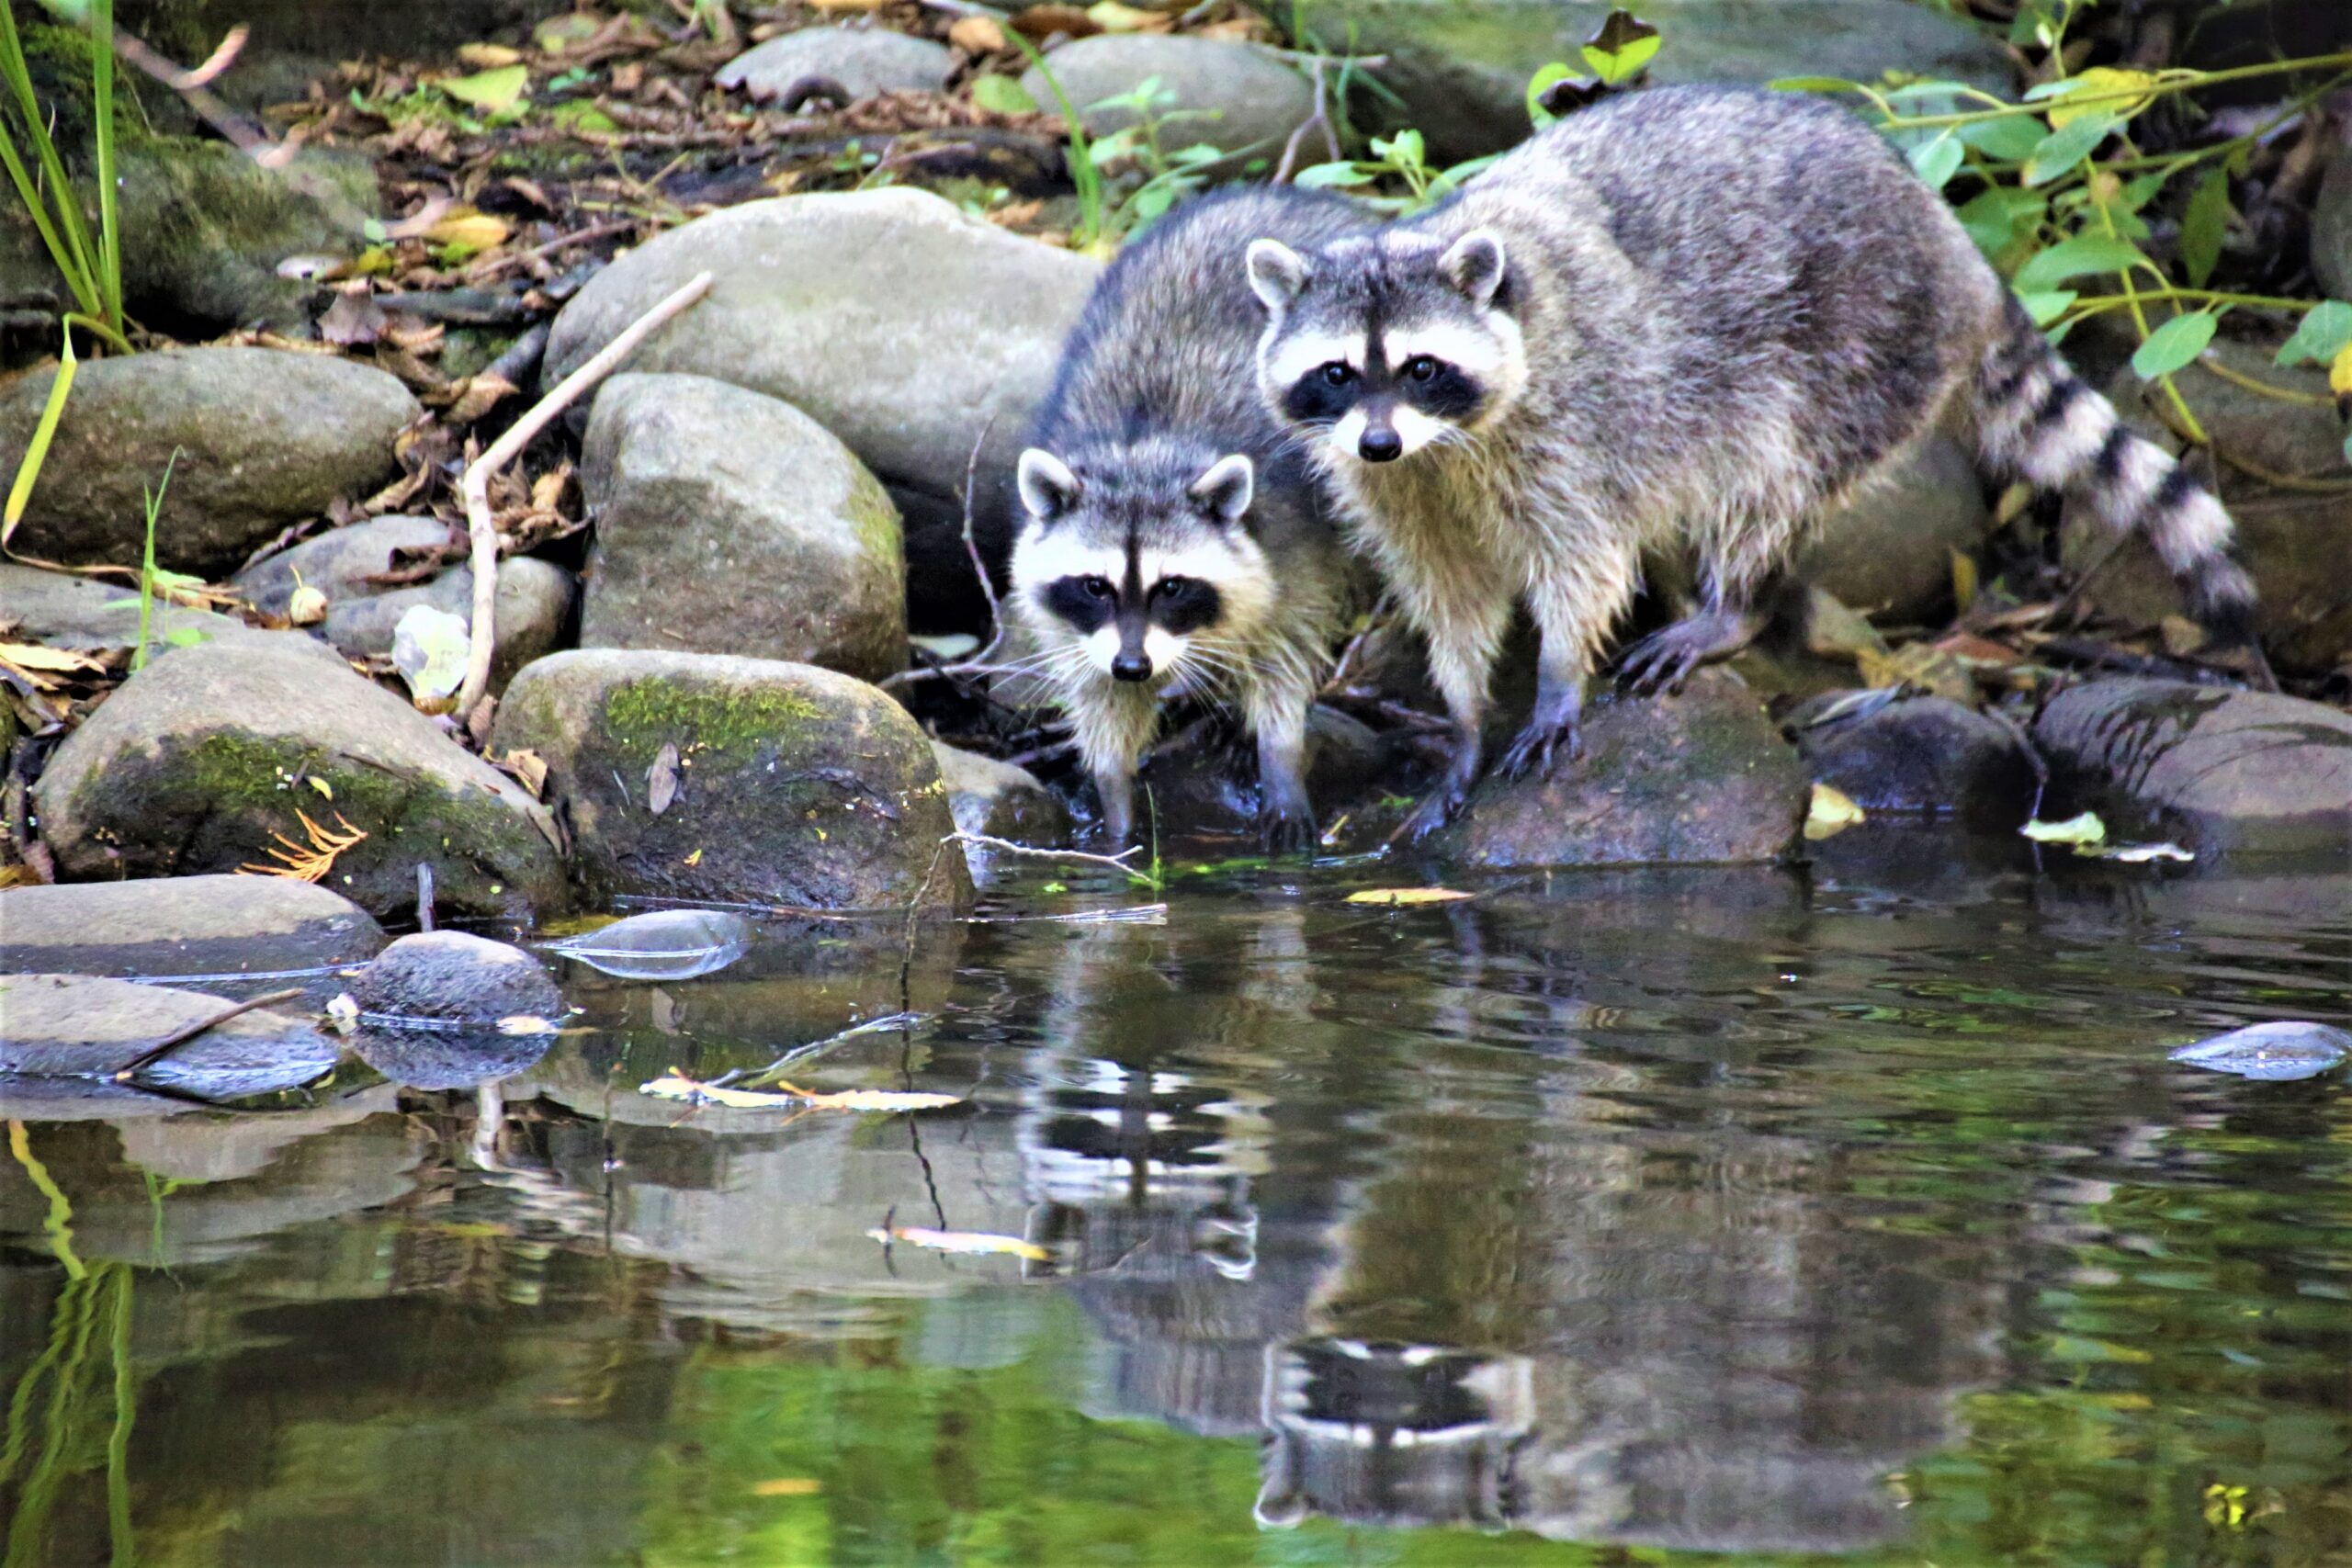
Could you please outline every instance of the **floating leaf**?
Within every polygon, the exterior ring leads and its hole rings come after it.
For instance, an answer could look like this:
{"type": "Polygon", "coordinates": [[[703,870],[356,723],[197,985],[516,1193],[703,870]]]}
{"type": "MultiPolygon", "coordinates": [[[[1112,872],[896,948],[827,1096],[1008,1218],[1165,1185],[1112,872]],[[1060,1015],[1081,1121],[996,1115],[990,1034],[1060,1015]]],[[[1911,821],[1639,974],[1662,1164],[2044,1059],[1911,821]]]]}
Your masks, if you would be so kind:
{"type": "Polygon", "coordinates": [[[2029,98],[2056,98],[2046,115],[2051,126],[2061,128],[2092,116],[2103,114],[2119,120],[2130,118],[2147,107],[2156,79],[2146,72],[2110,67],[2092,67],[2060,84],[2045,85],[2045,89],[2028,94],[2029,98]],[[2119,99],[2110,96],[2129,92],[2139,94],[2130,99],[2119,99]],[[2074,101],[2093,97],[2106,99],[2097,104],[2074,101]],[[2049,86],[2062,87],[2062,93],[2046,91],[2049,86]]]}
{"type": "Polygon", "coordinates": [[[2219,168],[2208,172],[2196,187],[2184,213],[2179,238],[2179,252],[2185,270],[2192,286],[2204,287],[2220,260],[2231,212],[2228,173],[2219,168]]]}
{"type": "Polygon", "coordinates": [[[2211,311],[2196,311],[2172,317],[2152,333],[2132,357],[2132,368],[2143,379],[2151,379],[2180,370],[2196,360],[2212,340],[2219,321],[2211,311]]]}
{"type": "Polygon", "coordinates": [[[1365,904],[1387,907],[1407,907],[1440,904],[1471,898],[1474,894],[1440,887],[1419,887],[1416,888],[1386,888],[1360,890],[1348,896],[1345,901],[1351,904],[1365,904]]]}
{"type": "Polygon", "coordinates": [[[656,1098],[745,1110],[828,1109],[858,1111],[907,1111],[944,1108],[961,1103],[961,1097],[946,1094],[852,1089],[832,1094],[808,1090],[783,1082],[774,1090],[743,1090],[705,1084],[682,1076],[674,1067],[669,1075],[642,1084],[639,1092],[656,1098]]]}
{"type": "Polygon", "coordinates": [[[492,113],[511,108],[521,101],[528,84],[528,67],[516,63],[480,72],[469,76],[442,80],[438,85],[443,92],[461,102],[492,113]]]}
{"type": "Polygon", "coordinates": [[[1003,114],[1024,114],[1037,112],[1039,106],[1033,96],[1015,77],[1001,74],[983,74],[971,82],[971,97],[975,106],[989,112],[1003,114]]]}
{"type": "Polygon", "coordinates": [[[736,962],[748,948],[753,929],[742,917],[725,911],[700,909],[659,910],[618,920],[597,931],[551,944],[553,950],[616,977],[642,980],[684,980],[712,973],[736,962]]]}
{"type": "Polygon", "coordinates": [[[2022,835],[2038,842],[2072,845],[2100,844],[2106,840],[2106,826],[2096,813],[2085,812],[2072,818],[2058,822],[2029,821],[2018,829],[2022,835]]]}
{"type": "Polygon", "coordinates": [[[2076,846],[2075,852],[2080,855],[2126,863],[2144,863],[2157,862],[2193,863],[2196,858],[2195,852],[2173,842],[2164,841],[2076,846]]]}
{"type": "Polygon", "coordinates": [[[2021,182],[2030,188],[2047,185],[2068,174],[2121,124],[2120,117],[2102,109],[2087,111],[2079,118],[2074,118],[2040,141],[2020,170],[2021,182]]]}
{"type": "Polygon", "coordinates": [[[2071,278],[2086,274],[2121,272],[2144,264],[2146,258],[2137,247],[2127,241],[2102,235],[2087,235],[2067,240],[2037,254],[2018,270],[2014,282],[2020,293],[2048,289],[2071,278]]]}
{"type": "Polygon", "coordinates": [[[2335,1066],[2352,1055],[2352,1032],[2316,1022],[2295,1021],[2259,1023],[2169,1051],[2170,1061],[2265,1081],[2293,1081],[2313,1077],[2335,1066]]]}
{"type": "Polygon", "coordinates": [[[2304,363],[2331,364],[2352,341],[2352,304],[2332,299],[2324,301],[2306,314],[2295,333],[2278,352],[2275,362],[2284,367],[2304,363]]]}
{"type": "Polygon", "coordinates": [[[1047,1249],[1020,1238],[984,1233],[950,1232],[919,1227],[890,1226],[868,1231],[865,1235],[886,1245],[899,1242],[957,1255],[995,1255],[1012,1256],[1034,1261],[1049,1261],[1052,1256],[1047,1249]]]}
{"type": "Polygon", "coordinates": [[[1803,836],[1812,841],[1823,840],[1868,819],[1863,809],[1841,791],[1816,781],[1812,786],[1811,800],[1803,836]]]}

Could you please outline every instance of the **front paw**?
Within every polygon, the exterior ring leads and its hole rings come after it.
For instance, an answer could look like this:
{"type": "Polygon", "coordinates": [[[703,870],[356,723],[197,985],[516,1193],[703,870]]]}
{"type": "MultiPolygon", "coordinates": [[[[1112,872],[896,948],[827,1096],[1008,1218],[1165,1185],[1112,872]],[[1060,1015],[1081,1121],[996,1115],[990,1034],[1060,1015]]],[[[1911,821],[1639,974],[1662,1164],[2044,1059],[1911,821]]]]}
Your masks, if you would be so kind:
{"type": "Polygon", "coordinates": [[[1575,716],[1549,721],[1540,717],[1531,721],[1518,735],[1497,766],[1503,777],[1516,780],[1532,774],[1547,779],[1560,762],[1573,761],[1582,755],[1581,728],[1575,716]]]}
{"type": "Polygon", "coordinates": [[[1319,830],[1312,816],[1303,809],[1274,810],[1262,813],[1260,819],[1261,840],[1266,853],[1274,858],[1312,855],[1318,846],[1319,830]]]}
{"type": "Polygon", "coordinates": [[[1425,796],[1399,830],[1399,837],[1408,842],[1419,843],[1460,816],[1468,805],[1469,787],[1463,784],[1450,784],[1439,787],[1425,796]]]}

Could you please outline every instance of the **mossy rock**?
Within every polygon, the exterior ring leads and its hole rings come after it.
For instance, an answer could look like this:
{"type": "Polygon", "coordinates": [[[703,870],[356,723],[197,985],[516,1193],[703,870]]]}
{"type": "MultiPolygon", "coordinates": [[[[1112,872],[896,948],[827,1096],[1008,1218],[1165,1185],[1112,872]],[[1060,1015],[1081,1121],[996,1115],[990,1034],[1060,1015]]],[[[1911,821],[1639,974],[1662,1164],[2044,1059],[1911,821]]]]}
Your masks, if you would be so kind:
{"type": "Polygon", "coordinates": [[[320,883],[379,915],[413,907],[417,864],[430,863],[443,911],[522,916],[560,904],[565,888],[551,818],[516,783],[464,750],[409,705],[352,671],[252,645],[209,645],[185,650],[134,675],[60,747],[36,789],[44,835],[65,877],[85,879],[228,872],[273,862],[270,852],[308,840],[299,812],[339,835],[344,822],[368,835],[336,855],[320,883]]]}
{"type": "Polygon", "coordinates": [[[560,653],[530,664],[514,680],[501,708],[492,744],[501,752],[529,749],[548,761],[550,798],[568,818],[573,842],[572,876],[591,898],[639,894],[836,909],[960,908],[970,897],[969,874],[957,846],[943,842],[956,829],[930,742],[908,715],[877,688],[814,666],[721,655],[601,649],[560,653]],[[675,748],[674,795],[656,813],[652,786],[666,747],[675,748]]]}

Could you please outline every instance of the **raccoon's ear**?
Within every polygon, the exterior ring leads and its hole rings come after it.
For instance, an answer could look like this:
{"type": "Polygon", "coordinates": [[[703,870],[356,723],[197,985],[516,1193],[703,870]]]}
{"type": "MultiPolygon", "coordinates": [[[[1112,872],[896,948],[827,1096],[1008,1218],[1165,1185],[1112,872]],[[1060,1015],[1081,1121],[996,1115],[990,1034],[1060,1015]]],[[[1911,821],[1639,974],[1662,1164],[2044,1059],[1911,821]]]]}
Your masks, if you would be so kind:
{"type": "Polygon", "coordinates": [[[1017,486],[1023,507],[1038,521],[1051,522],[1076,505],[1082,490],[1081,483],[1064,463],[1041,448],[1030,447],[1023,452],[1017,463],[1017,486]]]}
{"type": "Polygon", "coordinates": [[[1278,313],[1287,308],[1304,288],[1313,274],[1306,260],[1291,248],[1273,239],[1261,239],[1251,242],[1247,250],[1247,269],[1251,289],[1269,311],[1278,313]]]}
{"type": "Polygon", "coordinates": [[[1244,516],[1254,496],[1254,466],[1247,455],[1234,454],[1218,459],[1189,487],[1188,493],[1201,507],[1204,514],[1223,524],[1231,525],[1244,516]]]}
{"type": "Polygon", "coordinates": [[[1505,276],[1505,257],[1500,241],[1490,231],[1475,230],[1457,240],[1440,258],[1439,265],[1442,271],[1470,301],[1482,309],[1489,304],[1505,276]]]}

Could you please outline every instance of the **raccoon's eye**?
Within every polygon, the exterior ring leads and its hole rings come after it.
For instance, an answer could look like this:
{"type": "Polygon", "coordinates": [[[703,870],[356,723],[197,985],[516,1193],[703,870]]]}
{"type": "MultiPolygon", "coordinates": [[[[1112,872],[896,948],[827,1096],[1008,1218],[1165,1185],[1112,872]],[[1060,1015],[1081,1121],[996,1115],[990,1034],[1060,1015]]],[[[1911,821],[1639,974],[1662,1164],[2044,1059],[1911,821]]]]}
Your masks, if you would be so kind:
{"type": "Polygon", "coordinates": [[[1079,585],[1083,592],[1095,599],[1109,600],[1115,596],[1114,586],[1108,579],[1098,575],[1081,577],[1079,585]]]}
{"type": "Polygon", "coordinates": [[[1403,372],[1406,377],[1416,382],[1426,382],[1432,378],[1438,368],[1437,362],[1430,356],[1425,355],[1411,357],[1404,364],[1403,372]]]}
{"type": "Polygon", "coordinates": [[[1193,580],[1180,576],[1166,576],[1158,581],[1151,591],[1154,600],[1163,603],[1181,602],[1193,593],[1196,586],[1193,580]]]}
{"type": "Polygon", "coordinates": [[[1345,362],[1330,362],[1321,367],[1320,376],[1326,384],[1335,387],[1344,386],[1353,378],[1354,373],[1345,362]]]}

